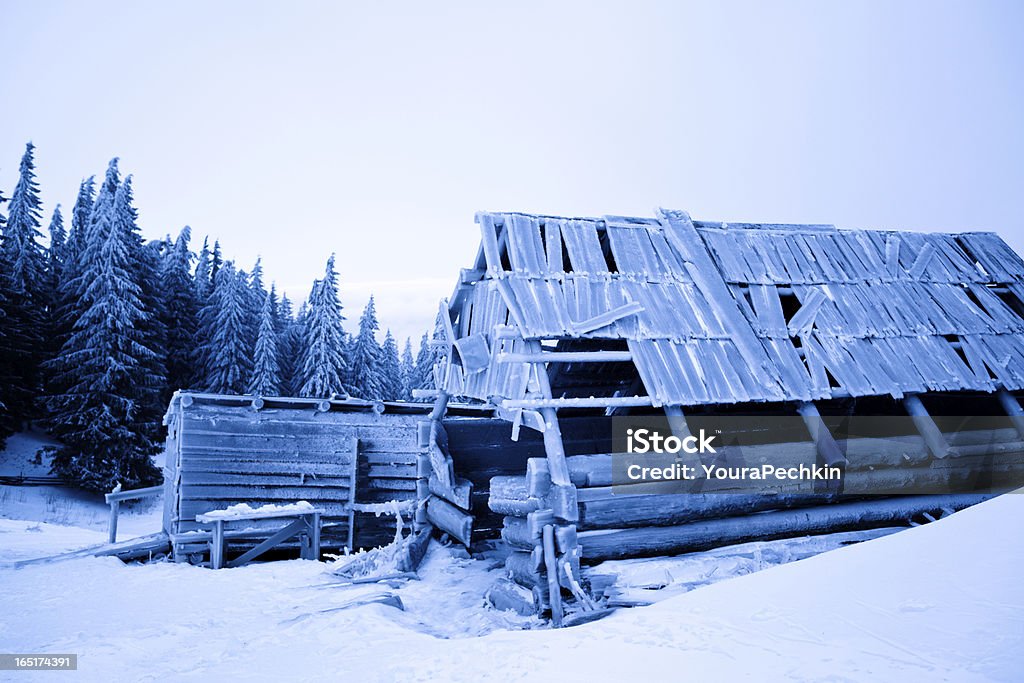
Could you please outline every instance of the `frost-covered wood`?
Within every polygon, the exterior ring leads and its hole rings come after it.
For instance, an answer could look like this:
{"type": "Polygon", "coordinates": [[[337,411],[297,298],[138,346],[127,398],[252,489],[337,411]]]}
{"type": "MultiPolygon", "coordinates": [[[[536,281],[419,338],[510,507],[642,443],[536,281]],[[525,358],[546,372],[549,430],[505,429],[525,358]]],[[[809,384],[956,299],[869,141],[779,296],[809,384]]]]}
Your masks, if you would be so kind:
{"type": "Polygon", "coordinates": [[[471,515],[442,499],[432,495],[427,503],[427,516],[431,524],[452,536],[464,545],[469,546],[471,542],[473,519],[471,515]]]}
{"type": "Polygon", "coordinates": [[[704,521],[675,526],[584,532],[579,535],[583,556],[589,561],[689,552],[753,540],[766,540],[791,536],[876,527],[905,522],[924,512],[940,511],[944,508],[955,510],[983,501],[994,494],[955,494],[942,496],[910,496],[899,498],[875,499],[795,510],[784,510],[768,513],[704,521]]]}

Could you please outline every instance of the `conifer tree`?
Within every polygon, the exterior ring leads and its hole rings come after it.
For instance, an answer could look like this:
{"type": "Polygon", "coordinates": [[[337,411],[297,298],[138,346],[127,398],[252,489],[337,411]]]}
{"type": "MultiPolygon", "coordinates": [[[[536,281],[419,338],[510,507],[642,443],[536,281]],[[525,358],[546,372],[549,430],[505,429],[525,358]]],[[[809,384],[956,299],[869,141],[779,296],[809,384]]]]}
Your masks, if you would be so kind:
{"type": "Polygon", "coordinates": [[[279,395],[280,391],[280,380],[278,359],[277,336],[274,326],[274,306],[270,293],[267,293],[260,311],[259,325],[254,352],[254,366],[247,392],[254,395],[269,396],[279,395]]]}
{"type": "MultiPolygon", "coordinates": [[[[9,270],[2,248],[0,248],[0,448],[4,447],[7,438],[16,428],[16,420],[12,418],[7,405],[12,399],[12,389],[14,389],[14,378],[7,374],[10,370],[2,360],[8,355],[9,331],[8,327],[9,323],[6,311],[8,304],[4,274],[9,270]]],[[[0,236],[7,222],[4,214],[0,210],[0,236]]],[[[0,191],[0,207],[8,201],[0,191]]]]}
{"type": "MultiPolygon", "coordinates": [[[[56,356],[61,344],[60,293],[60,285],[64,270],[67,253],[67,237],[59,203],[54,209],[48,229],[50,241],[48,252],[46,287],[46,313],[43,338],[44,360],[49,360],[56,356]]],[[[48,379],[45,371],[42,375],[44,383],[48,379]]]]}
{"type": "Polygon", "coordinates": [[[29,142],[19,167],[19,178],[11,196],[8,215],[3,231],[0,251],[3,255],[3,270],[0,274],[0,287],[5,293],[3,329],[4,342],[0,348],[0,376],[6,385],[0,391],[0,401],[7,407],[0,418],[5,423],[0,428],[5,431],[19,430],[26,421],[34,417],[37,397],[42,389],[40,366],[45,357],[44,329],[47,318],[48,291],[47,284],[47,257],[38,240],[42,235],[40,231],[40,200],[35,176],[34,145],[29,142]]]}
{"type": "Polygon", "coordinates": [[[281,326],[278,332],[278,357],[279,361],[282,395],[296,396],[300,395],[301,383],[300,371],[306,337],[304,328],[307,315],[307,310],[305,302],[301,307],[297,316],[292,316],[292,305],[287,296],[282,296],[279,308],[279,321],[281,326]]]}
{"type": "Polygon", "coordinates": [[[212,319],[211,332],[204,354],[207,362],[204,389],[213,393],[234,394],[243,394],[252,371],[251,358],[251,348],[247,345],[246,328],[248,285],[247,278],[236,271],[232,262],[226,261],[219,266],[213,293],[207,306],[208,318],[212,319]]]}
{"type": "Polygon", "coordinates": [[[165,332],[165,357],[167,385],[163,398],[167,401],[173,391],[192,387],[197,378],[194,365],[199,305],[191,272],[193,255],[189,248],[191,230],[189,226],[185,226],[161,262],[159,277],[160,289],[163,301],[162,322],[165,332]]]}
{"type": "Polygon", "coordinates": [[[333,395],[346,393],[344,380],[347,368],[343,351],[342,307],[338,299],[337,284],[337,274],[334,268],[335,258],[333,253],[327,263],[324,279],[315,282],[310,296],[308,312],[303,326],[305,334],[301,364],[298,370],[298,395],[327,398],[333,395]]]}
{"type": "Polygon", "coordinates": [[[416,359],[414,379],[409,390],[416,389],[429,390],[434,388],[433,368],[434,362],[434,354],[428,334],[424,333],[421,338],[416,359]]]}
{"type": "Polygon", "coordinates": [[[212,282],[210,252],[208,246],[208,238],[204,238],[203,245],[201,250],[198,255],[194,278],[196,295],[199,304],[204,306],[211,293],[212,289],[212,282]]]}
{"type": "MultiPolygon", "coordinates": [[[[114,189],[114,196],[97,205],[92,213],[80,279],[83,312],[53,364],[58,373],[61,392],[48,398],[52,432],[62,441],[53,458],[53,471],[88,490],[107,491],[118,482],[129,488],[155,483],[160,477],[149,456],[157,450],[158,416],[153,414],[162,378],[152,373],[158,354],[145,343],[150,314],[145,310],[140,282],[141,239],[134,221],[129,180],[114,189]]],[[[117,183],[116,160],[109,167],[101,196],[117,183]]]]}
{"type": "Polygon", "coordinates": [[[403,392],[402,396],[404,400],[410,400],[416,373],[414,357],[412,351],[411,340],[407,337],[403,349],[401,361],[401,375],[403,392]]]}
{"type": "Polygon", "coordinates": [[[41,204],[38,185],[35,178],[34,145],[29,141],[19,167],[19,179],[11,196],[6,226],[4,230],[2,246],[9,265],[9,292],[28,297],[27,305],[37,304],[44,300],[47,261],[44,248],[37,242],[42,236],[40,230],[41,204]]]}
{"type": "Polygon", "coordinates": [[[211,253],[210,262],[210,275],[211,283],[215,282],[217,274],[222,266],[223,262],[220,245],[218,240],[215,240],[214,246],[211,253]]]}
{"type": "Polygon", "coordinates": [[[378,329],[378,322],[376,316],[374,299],[372,295],[360,318],[358,334],[355,339],[349,358],[351,371],[351,382],[358,397],[370,400],[379,400],[383,398],[385,389],[382,367],[381,350],[376,341],[375,334],[378,329]]]}
{"type": "Polygon", "coordinates": [[[380,349],[380,373],[382,381],[382,399],[394,401],[405,400],[405,389],[402,377],[402,370],[399,358],[397,345],[389,328],[386,333],[384,341],[380,349]]]}
{"type": "Polygon", "coordinates": [[[91,176],[81,182],[79,190],[71,216],[71,224],[66,243],[64,263],[64,275],[63,280],[72,280],[77,276],[78,260],[83,252],[88,226],[89,217],[95,200],[95,178],[91,176]]]}
{"type": "Polygon", "coordinates": [[[47,283],[48,300],[52,305],[57,299],[57,292],[67,254],[67,235],[64,225],[64,221],[60,209],[60,204],[57,204],[52,215],[48,230],[50,241],[48,252],[47,283]]]}

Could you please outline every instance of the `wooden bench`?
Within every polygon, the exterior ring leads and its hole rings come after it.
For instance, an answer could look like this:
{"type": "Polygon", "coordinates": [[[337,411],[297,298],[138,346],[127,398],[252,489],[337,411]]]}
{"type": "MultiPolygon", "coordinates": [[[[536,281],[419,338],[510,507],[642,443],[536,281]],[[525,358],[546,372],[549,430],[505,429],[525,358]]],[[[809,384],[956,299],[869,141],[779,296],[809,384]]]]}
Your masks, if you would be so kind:
{"type": "Polygon", "coordinates": [[[197,515],[196,519],[198,523],[213,525],[210,547],[210,556],[211,568],[216,569],[241,566],[266,552],[275,546],[298,535],[300,543],[300,556],[304,559],[319,560],[320,556],[321,510],[314,508],[309,509],[254,511],[225,516],[212,512],[197,515]],[[293,520],[260,543],[237,558],[225,563],[226,540],[227,536],[225,528],[228,523],[233,522],[291,518],[293,520]]]}

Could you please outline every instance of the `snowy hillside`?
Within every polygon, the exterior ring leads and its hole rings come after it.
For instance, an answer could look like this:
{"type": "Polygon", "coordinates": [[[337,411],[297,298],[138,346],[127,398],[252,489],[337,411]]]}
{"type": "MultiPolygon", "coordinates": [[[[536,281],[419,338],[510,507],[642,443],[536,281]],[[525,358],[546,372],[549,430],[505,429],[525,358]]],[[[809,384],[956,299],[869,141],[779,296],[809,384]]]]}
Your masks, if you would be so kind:
{"type": "Polygon", "coordinates": [[[289,561],[218,571],[168,563],[128,566],[109,558],[0,570],[0,579],[9,608],[0,624],[0,652],[79,652],[78,680],[246,679],[251,680],[461,681],[646,680],[688,680],[1017,681],[1024,662],[1024,586],[1019,579],[1024,560],[1024,537],[1006,530],[1024,511],[1024,495],[1006,495],[937,522],[694,590],[649,607],[621,610],[602,621],[559,631],[536,628],[536,621],[483,609],[481,595],[499,570],[435,544],[420,571],[421,579],[391,586],[333,586],[321,563],[289,561]],[[407,611],[398,610],[392,596],[397,596],[407,611]]]}

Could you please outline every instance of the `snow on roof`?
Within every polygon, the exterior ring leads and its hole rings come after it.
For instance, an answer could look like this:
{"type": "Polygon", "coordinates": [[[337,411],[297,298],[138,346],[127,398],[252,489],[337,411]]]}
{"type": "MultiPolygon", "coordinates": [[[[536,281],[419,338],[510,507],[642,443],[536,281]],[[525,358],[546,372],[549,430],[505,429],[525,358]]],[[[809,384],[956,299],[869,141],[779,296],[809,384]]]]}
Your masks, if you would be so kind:
{"type": "Polygon", "coordinates": [[[731,224],[692,221],[683,211],[661,211],[657,218],[563,218],[512,213],[478,213],[482,244],[474,269],[463,272],[449,308],[457,354],[446,376],[450,393],[482,399],[524,400],[529,378],[499,353],[525,350],[525,340],[560,340],[563,348],[586,348],[586,340],[616,340],[626,348],[654,406],[820,399],[947,390],[1024,389],[1024,262],[994,233],[931,234],[870,230],[841,230],[829,225],[731,224]]]}

